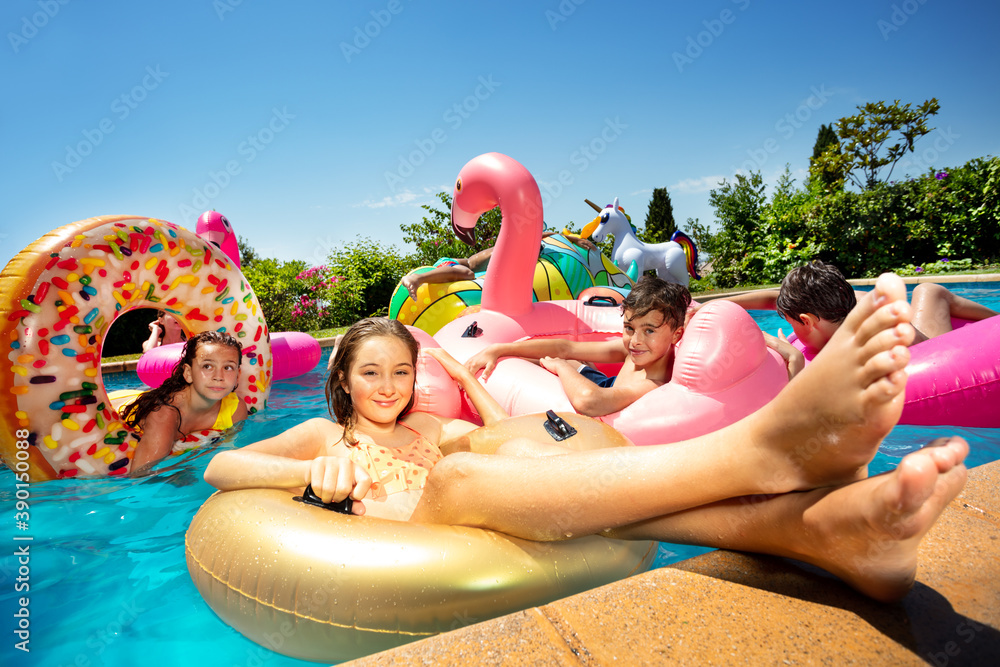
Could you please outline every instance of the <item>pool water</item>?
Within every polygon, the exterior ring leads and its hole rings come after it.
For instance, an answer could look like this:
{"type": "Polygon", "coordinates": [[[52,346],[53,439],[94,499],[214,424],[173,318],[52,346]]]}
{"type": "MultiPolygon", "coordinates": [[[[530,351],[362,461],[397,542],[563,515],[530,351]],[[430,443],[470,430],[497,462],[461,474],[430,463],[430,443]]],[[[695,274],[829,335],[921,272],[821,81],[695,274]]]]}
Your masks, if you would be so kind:
{"type": "MultiPolygon", "coordinates": [[[[0,536],[5,545],[0,565],[1,664],[108,666],[147,664],[178,664],[196,659],[198,664],[266,666],[314,665],[277,654],[248,640],[217,618],[200,596],[188,576],[184,553],[184,534],[197,509],[214,490],[201,479],[208,460],[217,449],[239,447],[276,434],[305,419],[326,414],[323,391],[326,356],[316,368],[304,376],[274,383],[269,409],[252,416],[217,445],[164,462],[158,475],[141,479],[63,480],[30,486],[29,530],[15,530],[15,485],[12,471],[0,469],[0,501],[8,512],[0,536]],[[16,650],[12,614],[19,606],[18,597],[29,597],[31,654],[16,650]],[[13,551],[29,544],[30,564],[26,582],[13,551]],[[19,577],[31,589],[15,593],[19,577]],[[14,537],[32,537],[31,542],[14,541],[14,537]]],[[[957,432],[971,442],[970,467],[1000,459],[1000,429],[897,426],[884,442],[871,468],[874,473],[892,469],[902,456],[938,436],[957,432]]],[[[948,287],[1000,311],[1000,284],[962,285],[948,287]]],[[[708,551],[703,548],[661,544],[653,567],[660,567],[708,551]]],[[[134,372],[106,376],[108,390],[142,386],[134,372]]],[[[773,313],[754,310],[753,314],[764,330],[774,333],[787,324],[773,313]]]]}

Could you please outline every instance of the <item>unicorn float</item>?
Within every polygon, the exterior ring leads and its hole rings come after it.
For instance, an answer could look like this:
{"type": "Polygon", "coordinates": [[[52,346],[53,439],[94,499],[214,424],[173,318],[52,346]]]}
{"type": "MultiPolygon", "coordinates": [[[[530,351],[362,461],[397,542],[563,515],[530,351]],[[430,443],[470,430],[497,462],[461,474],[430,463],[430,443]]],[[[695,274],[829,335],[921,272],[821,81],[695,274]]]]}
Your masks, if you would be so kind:
{"type": "Polygon", "coordinates": [[[634,281],[647,270],[654,270],[661,279],[687,286],[689,282],[689,277],[700,278],[696,271],[697,259],[696,248],[687,235],[679,231],[674,232],[670,241],[656,244],[647,244],[639,240],[623,209],[619,205],[619,199],[615,198],[614,203],[601,210],[588,201],[599,213],[581,232],[582,238],[591,238],[597,243],[602,243],[609,233],[614,235],[612,258],[615,264],[634,281]]]}
{"type": "MultiPolygon", "coordinates": [[[[576,300],[532,302],[532,277],[543,228],[543,208],[538,185],[525,167],[508,156],[492,152],[474,158],[462,168],[454,185],[452,219],[456,235],[469,243],[481,214],[499,205],[503,222],[483,284],[480,312],[459,317],[442,327],[433,339],[462,362],[491,343],[521,340],[536,337],[559,337],[577,340],[603,340],[621,336],[623,324],[620,310],[576,300]]],[[[714,431],[753,412],[775,396],[788,379],[781,357],[765,347],[762,333],[746,311],[732,303],[719,301],[706,304],[691,320],[675,352],[673,378],[623,410],[600,418],[639,445],[677,441],[714,431]]],[[[554,411],[575,412],[557,377],[533,363],[508,357],[499,362],[484,386],[511,415],[554,411]]],[[[462,401],[460,410],[468,418],[476,418],[469,403],[462,401]]]]}
{"type": "MultiPolygon", "coordinates": [[[[280,380],[298,376],[306,373],[316,366],[322,353],[319,342],[308,334],[301,332],[271,332],[271,351],[274,365],[272,380],[280,380]]],[[[242,269],[236,234],[227,218],[219,212],[213,210],[204,212],[197,220],[196,234],[223,252],[232,262],[238,270],[242,269]]],[[[144,383],[152,387],[159,386],[172,372],[175,365],[182,355],[183,343],[175,343],[154,348],[143,354],[137,365],[137,374],[144,383]]]]}

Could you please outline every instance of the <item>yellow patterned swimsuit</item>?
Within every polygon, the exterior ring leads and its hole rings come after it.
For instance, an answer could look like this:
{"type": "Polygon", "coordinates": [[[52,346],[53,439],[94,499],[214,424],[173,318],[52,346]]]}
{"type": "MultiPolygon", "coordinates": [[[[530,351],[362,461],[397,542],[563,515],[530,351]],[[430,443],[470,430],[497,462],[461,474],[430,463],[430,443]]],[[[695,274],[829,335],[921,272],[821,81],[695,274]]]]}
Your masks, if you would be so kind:
{"type": "Polygon", "coordinates": [[[399,448],[389,448],[378,445],[366,435],[357,432],[358,444],[349,447],[350,459],[365,469],[373,479],[370,498],[378,499],[394,493],[411,490],[421,490],[424,486],[429,472],[434,465],[443,458],[441,451],[415,430],[403,423],[398,423],[414,433],[417,437],[412,443],[399,448]]]}

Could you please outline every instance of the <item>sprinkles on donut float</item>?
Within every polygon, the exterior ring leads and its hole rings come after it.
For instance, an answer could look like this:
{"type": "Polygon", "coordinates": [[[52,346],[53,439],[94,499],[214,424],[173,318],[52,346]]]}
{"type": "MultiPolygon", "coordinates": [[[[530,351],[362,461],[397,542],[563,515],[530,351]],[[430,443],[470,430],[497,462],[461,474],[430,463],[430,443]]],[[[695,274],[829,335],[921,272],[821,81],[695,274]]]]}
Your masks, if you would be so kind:
{"type": "Polygon", "coordinates": [[[190,335],[209,330],[228,332],[243,344],[244,361],[237,393],[251,414],[266,407],[272,372],[269,333],[258,301],[248,281],[225,253],[192,232],[167,222],[132,216],[102,216],[73,223],[46,234],[12,259],[0,274],[0,343],[8,354],[0,356],[0,450],[4,463],[24,479],[37,481],[68,477],[96,477],[128,474],[137,439],[112,406],[101,380],[101,345],[113,321],[121,315],[136,308],[159,308],[174,315],[190,335]]]}

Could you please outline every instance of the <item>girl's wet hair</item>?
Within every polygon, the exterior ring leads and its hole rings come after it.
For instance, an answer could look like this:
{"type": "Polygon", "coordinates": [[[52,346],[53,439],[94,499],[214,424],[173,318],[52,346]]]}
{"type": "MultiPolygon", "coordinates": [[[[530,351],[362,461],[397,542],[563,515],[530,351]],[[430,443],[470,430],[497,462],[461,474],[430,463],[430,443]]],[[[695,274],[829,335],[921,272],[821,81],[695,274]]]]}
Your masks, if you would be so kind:
{"type": "Polygon", "coordinates": [[[124,408],[120,416],[126,424],[139,431],[143,422],[149,414],[163,406],[167,406],[177,411],[180,419],[179,410],[170,403],[176,393],[186,388],[189,384],[184,377],[184,365],[193,367],[198,348],[204,344],[216,344],[233,348],[237,354],[237,366],[242,362],[242,346],[237,339],[227,333],[215,331],[206,331],[189,338],[184,344],[182,355],[171,374],[160,386],[143,393],[133,402],[124,408]]]}
{"type": "MultiPolygon", "coordinates": [[[[343,385],[348,378],[350,369],[357,355],[358,348],[369,339],[376,337],[395,338],[403,342],[411,352],[411,361],[416,369],[419,344],[403,324],[396,320],[382,317],[363,319],[351,326],[343,336],[330,365],[330,373],[326,384],[325,393],[330,413],[344,429],[344,441],[350,446],[357,445],[357,440],[354,435],[354,429],[356,424],[354,408],[350,395],[344,390],[343,385]]],[[[413,406],[415,399],[415,391],[401,414],[406,414],[413,406]]]]}
{"type": "Polygon", "coordinates": [[[787,319],[797,321],[802,314],[811,314],[833,323],[841,323],[857,303],[855,291],[836,266],[815,260],[808,264],[792,269],[786,276],[782,282],[775,306],[777,312],[787,319]]]}

